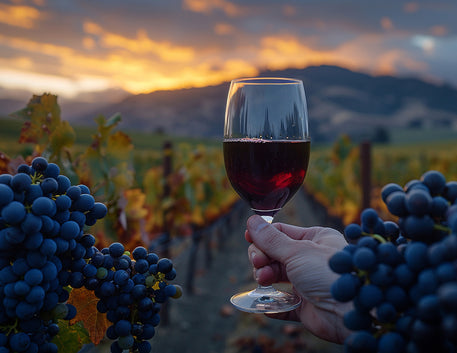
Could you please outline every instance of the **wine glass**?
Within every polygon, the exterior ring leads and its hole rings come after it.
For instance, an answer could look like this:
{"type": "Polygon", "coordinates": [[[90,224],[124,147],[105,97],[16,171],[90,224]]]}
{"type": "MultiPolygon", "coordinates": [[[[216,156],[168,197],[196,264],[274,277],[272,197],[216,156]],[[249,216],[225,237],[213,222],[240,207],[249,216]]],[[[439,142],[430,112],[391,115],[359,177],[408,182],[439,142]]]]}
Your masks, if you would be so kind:
{"type": "MultiPolygon", "coordinates": [[[[306,97],[302,81],[288,78],[260,78],[233,79],[228,94],[225,117],[223,149],[226,172],[233,188],[250,206],[253,211],[271,223],[275,214],[287,203],[301,186],[305,177],[309,161],[310,145],[308,129],[306,97]]],[[[298,307],[301,301],[299,297],[291,293],[279,291],[271,286],[260,286],[254,290],[234,295],[231,299],[232,304],[240,310],[253,313],[274,313],[290,311],[298,307]]]]}

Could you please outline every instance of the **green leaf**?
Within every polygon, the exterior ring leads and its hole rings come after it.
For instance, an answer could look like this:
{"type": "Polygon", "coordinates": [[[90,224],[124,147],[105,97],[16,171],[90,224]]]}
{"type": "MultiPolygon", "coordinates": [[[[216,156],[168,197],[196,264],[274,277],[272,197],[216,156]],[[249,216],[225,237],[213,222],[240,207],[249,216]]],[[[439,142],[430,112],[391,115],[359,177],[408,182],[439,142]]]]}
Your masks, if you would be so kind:
{"type": "Polygon", "coordinates": [[[67,320],[58,320],[58,324],[60,329],[58,335],[54,337],[53,341],[57,346],[59,352],[71,353],[75,353],[79,352],[84,345],[90,343],[89,335],[83,324],[80,322],[70,326],[67,320]]]}

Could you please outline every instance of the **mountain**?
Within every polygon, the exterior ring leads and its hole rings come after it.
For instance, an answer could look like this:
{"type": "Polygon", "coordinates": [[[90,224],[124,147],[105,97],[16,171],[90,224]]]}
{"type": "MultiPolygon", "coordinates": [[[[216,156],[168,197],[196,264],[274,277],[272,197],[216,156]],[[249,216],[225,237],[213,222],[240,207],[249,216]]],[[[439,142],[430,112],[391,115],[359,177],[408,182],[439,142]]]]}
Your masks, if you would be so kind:
{"type": "MultiPolygon", "coordinates": [[[[433,84],[414,78],[401,78],[389,76],[374,76],[334,66],[316,66],[303,69],[293,69],[261,72],[260,76],[270,76],[293,77],[303,80],[307,97],[311,137],[315,141],[333,140],[342,133],[346,133],[355,138],[364,138],[382,130],[387,132],[402,128],[417,129],[430,129],[439,128],[457,131],[457,89],[447,84],[433,84]]],[[[110,115],[117,112],[121,113],[123,120],[120,127],[145,131],[162,131],[177,135],[222,137],[226,99],[229,86],[228,82],[215,86],[165,91],[158,91],[146,94],[130,95],[116,103],[109,103],[102,107],[103,100],[99,101],[94,109],[89,105],[81,105],[78,114],[73,107],[70,114],[66,113],[69,102],[62,103],[63,118],[79,124],[90,124],[98,114],[110,115]]]]}

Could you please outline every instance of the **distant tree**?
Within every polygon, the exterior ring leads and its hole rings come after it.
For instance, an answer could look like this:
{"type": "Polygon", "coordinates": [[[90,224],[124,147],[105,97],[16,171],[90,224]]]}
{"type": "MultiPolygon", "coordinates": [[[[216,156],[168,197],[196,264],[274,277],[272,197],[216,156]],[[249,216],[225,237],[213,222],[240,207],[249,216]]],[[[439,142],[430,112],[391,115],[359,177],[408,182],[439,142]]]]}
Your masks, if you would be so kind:
{"type": "Polygon", "coordinates": [[[408,124],[408,126],[409,128],[418,129],[423,127],[423,121],[419,119],[417,119],[410,121],[408,124]]]}
{"type": "Polygon", "coordinates": [[[375,129],[373,134],[372,141],[375,143],[386,144],[390,142],[390,136],[389,132],[386,128],[379,126],[376,128],[375,129]]]}

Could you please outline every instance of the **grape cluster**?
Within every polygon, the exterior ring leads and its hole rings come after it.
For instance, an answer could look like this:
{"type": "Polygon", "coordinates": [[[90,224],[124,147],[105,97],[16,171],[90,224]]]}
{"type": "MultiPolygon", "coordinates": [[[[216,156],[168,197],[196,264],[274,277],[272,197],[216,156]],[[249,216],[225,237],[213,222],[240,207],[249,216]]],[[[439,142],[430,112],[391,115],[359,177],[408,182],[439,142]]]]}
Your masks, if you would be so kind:
{"type": "Polygon", "coordinates": [[[88,260],[96,252],[94,236],[83,232],[85,225],[92,225],[107,214],[107,209],[104,204],[96,202],[85,185],[71,185],[70,179],[60,173],[60,169],[56,164],[47,162],[46,158],[36,157],[30,165],[22,164],[15,175],[5,174],[0,175],[0,352],[57,352],[57,346],[50,340],[59,333],[58,319],[70,320],[77,314],[74,306],[66,303],[69,296],[68,286],[75,288],[82,287],[84,280],[84,268],[88,260]]]}
{"type": "Polygon", "coordinates": [[[168,281],[175,279],[176,273],[171,260],[167,258],[160,258],[154,253],[150,253],[143,247],[138,247],[133,250],[132,254],[133,260],[122,244],[116,242],[94,254],[87,265],[85,285],[88,289],[94,290],[99,300],[97,304],[97,310],[102,313],[106,313],[107,319],[113,324],[107,328],[106,336],[113,341],[111,347],[111,352],[119,353],[124,350],[137,351],[141,353],[149,353],[151,349],[149,341],[155,334],[155,328],[160,322],[159,312],[162,304],[170,297],[179,298],[182,293],[181,286],[168,284],[168,281]]]}
{"type": "Polygon", "coordinates": [[[345,352],[387,352],[392,353],[457,352],[457,181],[446,182],[445,178],[439,171],[428,171],[417,180],[410,181],[403,187],[395,183],[387,184],[382,190],[382,198],[390,212],[398,218],[398,222],[383,221],[374,209],[368,208],[361,212],[361,224],[352,223],[345,228],[345,235],[350,243],[344,249],[334,254],[329,261],[330,268],[341,276],[331,286],[332,297],[341,302],[353,301],[353,308],[344,315],[344,325],[353,332],[345,341],[345,352]]]}

